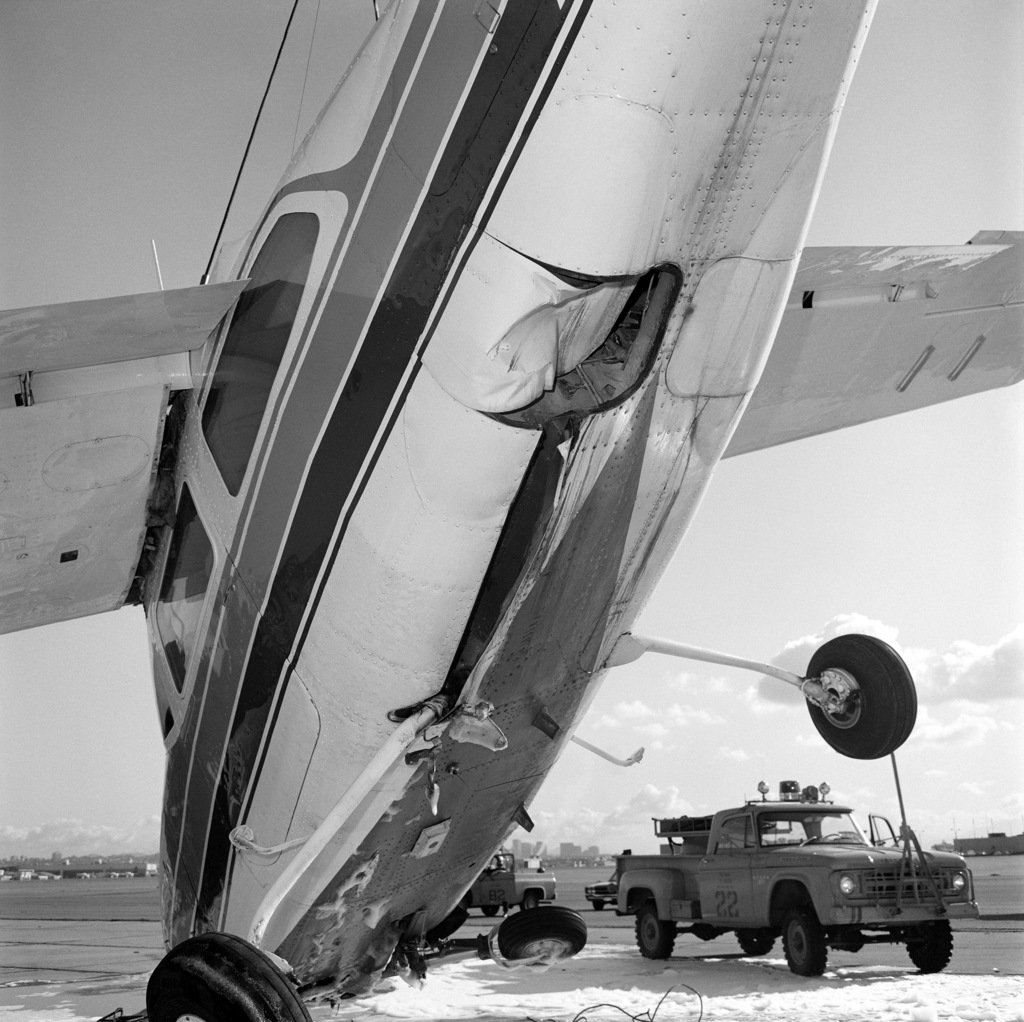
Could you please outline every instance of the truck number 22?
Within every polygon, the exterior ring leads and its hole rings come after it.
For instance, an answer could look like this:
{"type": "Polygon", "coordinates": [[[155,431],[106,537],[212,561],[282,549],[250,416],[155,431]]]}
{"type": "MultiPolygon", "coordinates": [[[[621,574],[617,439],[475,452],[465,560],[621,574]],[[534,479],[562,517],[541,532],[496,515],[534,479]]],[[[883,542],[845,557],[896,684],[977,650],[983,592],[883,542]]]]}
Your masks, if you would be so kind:
{"type": "Polygon", "coordinates": [[[736,890],[728,890],[720,889],[715,891],[715,897],[716,915],[724,917],[735,918],[739,916],[738,905],[738,895],[736,890]]]}

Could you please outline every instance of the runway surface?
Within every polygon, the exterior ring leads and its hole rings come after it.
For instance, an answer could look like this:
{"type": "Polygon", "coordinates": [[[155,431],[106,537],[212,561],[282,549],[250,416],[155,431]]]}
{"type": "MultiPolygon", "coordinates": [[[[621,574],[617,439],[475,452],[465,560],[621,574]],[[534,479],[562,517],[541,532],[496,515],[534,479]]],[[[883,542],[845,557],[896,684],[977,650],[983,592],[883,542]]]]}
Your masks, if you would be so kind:
{"type": "MultiPolygon", "coordinates": [[[[955,921],[955,949],[951,965],[939,976],[918,976],[902,947],[872,946],[856,954],[831,952],[826,976],[809,981],[790,974],[778,946],[764,958],[746,958],[729,935],[708,943],[680,936],[670,961],[653,963],[640,958],[633,941],[633,919],[591,910],[583,898],[583,885],[605,876],[596,870],[559,871],[558,903],[581,910],[590,930],[588,947],[575,959],[540,974],[537,970],[504,971],[490,963],[456,959],[435,963],[422,990],[394,979],[375,997],[314,1010],[314,1018],[420,1019],[571,1019],[598,993],[636,1015],[652,1008],[667,991],[669,996],[658,1013],[658,1022],[698,1018],[698,999],[703,1018],[757,1019],[788,1018],[892,1019],[913,1022],[1024,1022],[1024,857],[972,861],[982,919],[955,921]]],[[[120,1006],[128,1013],[143,1008],[147,976],[163,955],[156,880],[94,880],[0,883],[0,1022],[73,1022],[96,1019],[120,1006]]],[[[497,921],[474,914],[464,929],[469,934],[489,929],[497,921]]]]}

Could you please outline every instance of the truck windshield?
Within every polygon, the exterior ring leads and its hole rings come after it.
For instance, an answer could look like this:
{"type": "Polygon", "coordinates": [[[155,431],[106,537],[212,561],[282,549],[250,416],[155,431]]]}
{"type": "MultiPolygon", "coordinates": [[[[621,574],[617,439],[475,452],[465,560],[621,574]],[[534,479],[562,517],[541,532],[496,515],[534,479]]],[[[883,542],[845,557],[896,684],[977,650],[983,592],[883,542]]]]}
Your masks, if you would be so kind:
{"type": "Polygon", "coordinates": [[[815,843],[867,844],[866,840],[850,814],[803,810],[760,814],[758,822],[759,842],[762,847],[788,846],[815,843]]]}

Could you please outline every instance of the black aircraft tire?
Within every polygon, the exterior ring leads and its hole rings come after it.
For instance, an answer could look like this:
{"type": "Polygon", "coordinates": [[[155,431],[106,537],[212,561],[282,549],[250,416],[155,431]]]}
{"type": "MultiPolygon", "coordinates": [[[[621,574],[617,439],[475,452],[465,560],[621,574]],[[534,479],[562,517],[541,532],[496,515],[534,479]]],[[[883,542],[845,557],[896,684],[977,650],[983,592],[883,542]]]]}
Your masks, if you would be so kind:
{"type": "Polygon", "coordinates": [[[812,909],[794,909],[789,912],[783,922],[783,947],[788,966],[793,973],[803,976],[817,976],[822,974],[826,967],[828,947],[823,929],[812,909]]]}
{"type": "Polygon", "coordinates": [[[948,920],[939,920],[922,927],[923,939],[907,940],[907,951],[912,963],[923,973],[940,973],[948,964],[951,958],[953,949],[953,934],[948,920]]]}
{"type": "Polygon", "coordinates": [[[507,916],[498,929],[498,949],[502,957],[508,960],[520,960],[542,956],[546,958],[568,958],[579,952],[587,943],[587,926],[578,912],[561,906],[542,906],[527,912],[520,912],[507,916]]]}
{"type": "Polygon", "coordinates": [[[664,921],[659,918],[656,903],[651,899],[642,904],[636,914],[635,925],[636,942],[642,956],[651,959],[668,959],[672,952],[676,936],[676,924],[672,921],[664,921]]]}
{"type": "Polygon", "coordinates": [[[149,979],[145,996],[149,1022],[177,1022],[185,1015],[208,1022],[264,1022],[267,1018],[282,1022],[310,1022],[310,1017],[296,990],[270,958],[238,936],[225,933],[209,933],[188,939],[171,950],[159,963],[149,979]]]}
{"type": "Polygon", "coordinates": [[[873,636],[851,634],[839,636],[823,644],[812,657],[807,669],[807,677],[816,678],[829,668],[845,671],[855,679],[858,690],[848,711],[837,717],[808,702],[808,709],[815,727],[830,746],[842,754],[854,759],[876,759],[884,757],[898,749],[912,732],[917,714],[917,694],[912,677],[904,661],[892,647],[873,636]]]}
{"type": "Polygon", "coordinates": [[[775,935],[768,929],[740,929],[734,932],[742,952],[749,956],[759,956],[769,953],[773,948],[775,941],[775,935]]]}

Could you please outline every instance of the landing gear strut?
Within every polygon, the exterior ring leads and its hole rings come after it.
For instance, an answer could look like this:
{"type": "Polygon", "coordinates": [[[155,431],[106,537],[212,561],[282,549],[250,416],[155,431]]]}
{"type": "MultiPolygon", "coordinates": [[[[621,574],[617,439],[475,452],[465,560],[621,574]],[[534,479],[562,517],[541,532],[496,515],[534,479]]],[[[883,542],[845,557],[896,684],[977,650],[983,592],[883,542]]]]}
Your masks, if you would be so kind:
{"type": "Polygon", "coordinates": [[[613,667],[630,662],[649,651],[754,671],[781,680],[800,689],[815,727],[830,746],[850,758],[875,759],[890,755],[908,738],[916,721],[917,699],[913,680],[904,661],[892,647],[875,637],[855,634],[841,635],[825,643],[814,654],[803,677],[778,667],[672,641],[626,633],[619,638],[604,666],[613,667]]]}

